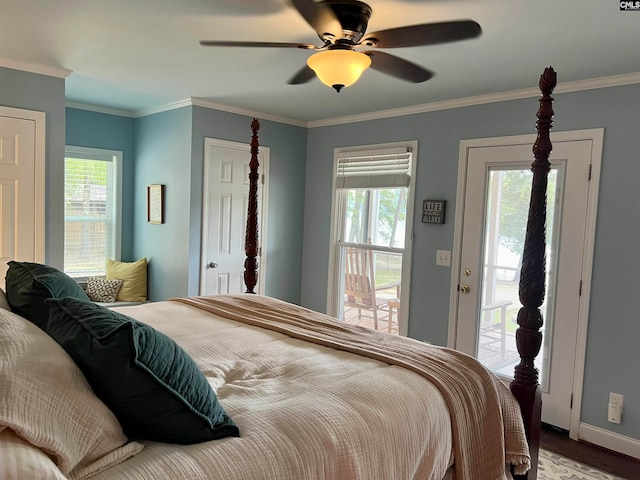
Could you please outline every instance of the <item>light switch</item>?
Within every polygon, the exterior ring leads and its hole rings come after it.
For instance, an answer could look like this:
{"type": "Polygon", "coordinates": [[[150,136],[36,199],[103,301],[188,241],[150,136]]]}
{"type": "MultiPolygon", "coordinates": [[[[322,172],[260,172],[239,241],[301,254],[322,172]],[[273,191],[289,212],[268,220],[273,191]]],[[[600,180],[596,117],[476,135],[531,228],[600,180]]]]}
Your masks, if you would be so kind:
{"type": "Polygon", "coordinates": [[[450,267],[451,263],[451,252],[447,250],[437,250],[436,255],[436,265],[450,267]]]}

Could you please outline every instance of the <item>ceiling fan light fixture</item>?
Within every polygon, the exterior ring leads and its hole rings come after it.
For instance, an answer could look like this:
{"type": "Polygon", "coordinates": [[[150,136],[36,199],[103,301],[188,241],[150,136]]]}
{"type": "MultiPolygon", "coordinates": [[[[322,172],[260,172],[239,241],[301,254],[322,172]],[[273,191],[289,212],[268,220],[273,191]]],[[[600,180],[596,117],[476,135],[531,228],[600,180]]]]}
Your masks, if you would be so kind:
{"type": "Polygon", "coordinates": [[[307,59],[307,64],[316,74],[321,81],[326,85],[333,88],[338,92],[343,88],[354,84],[360,77],[363,72],[371,65],[371,58],[365,54],[351,50],[337,49],[333,49],[316,53],[307,59]]]}

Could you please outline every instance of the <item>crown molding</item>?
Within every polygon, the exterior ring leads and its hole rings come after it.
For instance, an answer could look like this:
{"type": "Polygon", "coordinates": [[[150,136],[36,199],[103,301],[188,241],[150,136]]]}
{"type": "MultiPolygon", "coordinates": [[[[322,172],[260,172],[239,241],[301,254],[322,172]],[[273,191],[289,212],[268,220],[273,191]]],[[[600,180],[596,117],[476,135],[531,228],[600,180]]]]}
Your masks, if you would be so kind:
{"type": "Polygon", "coordinates": [[[67,78],[73,71],[65,68],[38,64],[19,61],[11,59],[0,57],[0,67],[23,71],[60,78],[67,78]]]}
{"type": "Polygon", "coordinates": [[[176,109],[192,105],[190,100],[186,99],[154,107],[132,111],[112,108],[78,102],[70,101],[65,102],[66,107],[74,108],[101,113],[121,116],[133,118],[138,118],[153,114],[176,109]]]}
{"type": "MultiPolygon", "coordinates": [[[[407,107],[334,118],[308,122],[307,127],[310,128],[328,126],[387,118],[457,108],[535,97],[540,95],[539,88],[528,88],[498,93],[468,97],[407,107]]],[[[554,92],[556,94],[627,85],[640,83],[640,72],[571,82],[559,83],[554,92]]]]}
{"type": "Polygon", "coordinates": [[[188,106],[196,106],[248,116],[301,127],[307,127],[307,122],[276,116],[215,103],[199,97],[193,97],[182,100],[146,109],[142,109],[134,111],[130,111],[115,109],[76,102],[69,101],[65,102],[66,107],[75,108],[102,113],[122,116],[136,118],[172,110],[188,106]]]}
{"type": "Polygon", "coordinates": [[[193,105],[190,99],[183,100],[144,109],[135,110],[135,111],[117,109],[82,103],[69,101],[65,102],[66,107],[76,108],[101,113],[110,114],[134,118],[138,118],[154,114],[172,110],[193,105]]]}
{"type": "Polygon", "coordinates": [[[126,110],[112,108],[94,105],[71,101],[65,101],[65,107],[84,110],[100,113],[134,118],[135,116],[133,112],[126,110]]]}
{"type": "Polygon", "coordinates": [[[232,107],[215,103],[199,97],[191,97],[191,101],[193,105],[243,115],[253,117],[257,117],[261,119],[303,127],[308,127],[308,123],[305,121],[301,121],[283,117],[276,116],[259,112],[232,107]]]}
{"type": "Polygon", "coordinates": [[[534,88],[520,90],[455,99],[387,110],[321,120],[309,122],[308,127],[310,128],[328,126],[394,117],[444,110],[517,99],[533,97],[540,93],[534,88]]]}
{"type": "Polygon", "coordinates": [[[621,86],[640,83],[640,72],[636,72],[634,73],[624,74],[570,82],[562,83],[558,84],[555,90],[556,93],[567,93],[571,92],[602,88],[621,86]]]}
{"type": "Polygon", "coordinates": [[[191,99],[185,99],[177,101],[155,107],[144,109],[137,110],[133,112],[133,116],[137,118],[172,110],[192,105],[191,99]]]}

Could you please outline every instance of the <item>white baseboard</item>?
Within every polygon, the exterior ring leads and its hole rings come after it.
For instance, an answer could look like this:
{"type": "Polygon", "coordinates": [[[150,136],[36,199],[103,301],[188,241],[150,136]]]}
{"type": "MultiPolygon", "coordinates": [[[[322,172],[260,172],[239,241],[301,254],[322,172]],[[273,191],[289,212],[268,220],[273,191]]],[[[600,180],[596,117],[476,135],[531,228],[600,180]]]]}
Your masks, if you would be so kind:
{"type": "Polygon", "coordinates": [[[579,432],[579,439],[635,458],[640,459],[640,440],[622,435],[591,425],[584,423],[580,423],[579,432]]]}

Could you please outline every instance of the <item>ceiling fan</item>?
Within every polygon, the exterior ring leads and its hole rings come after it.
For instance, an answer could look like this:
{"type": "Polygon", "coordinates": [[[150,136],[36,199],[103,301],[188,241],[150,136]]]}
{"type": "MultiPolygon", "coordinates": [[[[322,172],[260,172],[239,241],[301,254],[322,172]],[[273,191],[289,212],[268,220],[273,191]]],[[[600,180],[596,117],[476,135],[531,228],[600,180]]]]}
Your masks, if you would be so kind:
{"type": "Polygon", "coordinates": [[[315,31],[323,44],[318,46],[312,44],[277,42],[203,40],[199,43],[204,46],[265,47],[298,48],[319,51],[308,59],[307,64],[288,80],[288,84],[301,84],[310,81],[317,75],[321,81],[339,92],[342,88],[353,84],[368,67],[409,82],[418,83],[426,81],[434,75],[429,70],[396,56],[376,50],[356,51],[360,47],[379,48],[383,49],[431,45],[473,38],[481,35],[481,26],[473,20],[462,20],[422,24],[394,28],[366,34],[366,30],[372,11],[371,7],[365,3],[357,0],[290,0],[298,12],[315,31]]]}

